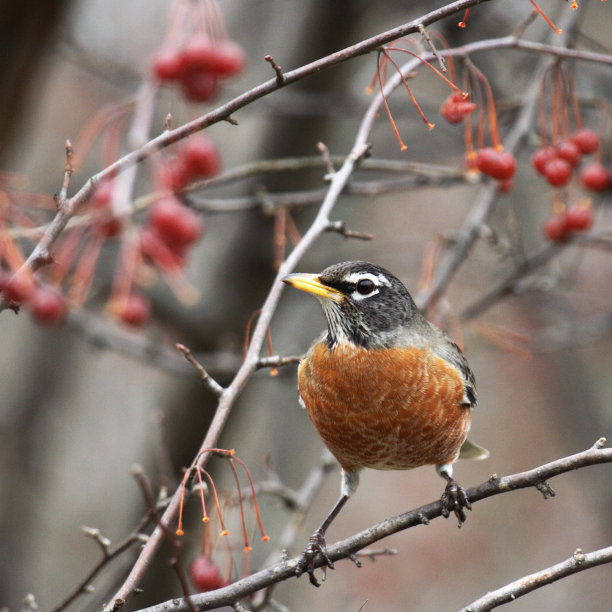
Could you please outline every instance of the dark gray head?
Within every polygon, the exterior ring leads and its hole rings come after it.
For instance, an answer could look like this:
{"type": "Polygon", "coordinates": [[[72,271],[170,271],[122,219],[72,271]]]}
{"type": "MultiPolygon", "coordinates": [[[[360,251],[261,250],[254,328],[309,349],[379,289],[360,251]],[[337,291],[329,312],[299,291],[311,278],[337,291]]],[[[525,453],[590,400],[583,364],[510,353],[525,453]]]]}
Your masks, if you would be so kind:
{"type": "Polygon", "coordinates": [[[351,261],[332,265],[317,275],[309,274],[291,274],[282,280],[293,286],[313,294],[320,300],[328,323],[328,344],[333,347],[337,342],[347,341],[368,348],[380,348],[394,345],[406,323],[422,319],[417,307],[403,284],[392,274],[380,266],[360,261],[351,261]]]}

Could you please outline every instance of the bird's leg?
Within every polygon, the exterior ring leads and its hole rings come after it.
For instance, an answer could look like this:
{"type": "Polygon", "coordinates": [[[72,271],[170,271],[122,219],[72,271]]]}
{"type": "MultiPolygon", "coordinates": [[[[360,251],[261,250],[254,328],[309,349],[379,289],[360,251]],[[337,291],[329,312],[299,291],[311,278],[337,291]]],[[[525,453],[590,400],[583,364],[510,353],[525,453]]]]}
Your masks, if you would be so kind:
{"type": "Polygon", "coordinates": [[[309,543],[303,552],[296,566],[295,572],[298,579],[304,572],[308,573],[311,584],[318,587],[320,583],[314,574],[314,560],[319,553],[325,560],[327,567],[334,570],[334,565],[327,553],[326,548],[325,534],[329,526],[339,513],[357,487],[359,480],[359,473],[355,470],[343,471],[342,488],[342,492],[340,497],[325,519],[309,539],[309,543]]]}
{"type": "Polygon", "coordinates": [[[342,495],[338,500],[323,522],[311,536],[308,545],[304,550],[295,570],[296,576],[300,577],[304,572],[308,572],[311,584],[318,587],[320,583],[314,575],[314,560],[318,554],[322,555],[327,565],[330,569],[334,569],[334,565],[327,554],[325,536],[326,530],[348,500],[348,496],[342,495]]]}
{"type": "Polygon", "coordinates": [[[451,510],[458,519],[459,527],[466,521],[465,509],[471,510],[472,509],[465,489],[454,480],[452,476],[453,471],[452,464],[444,464],[436,466],[438,472],[447,482],[445,490],[441,497],[442,507],[442,515],[447,519],[450,515],[451,510]]]}

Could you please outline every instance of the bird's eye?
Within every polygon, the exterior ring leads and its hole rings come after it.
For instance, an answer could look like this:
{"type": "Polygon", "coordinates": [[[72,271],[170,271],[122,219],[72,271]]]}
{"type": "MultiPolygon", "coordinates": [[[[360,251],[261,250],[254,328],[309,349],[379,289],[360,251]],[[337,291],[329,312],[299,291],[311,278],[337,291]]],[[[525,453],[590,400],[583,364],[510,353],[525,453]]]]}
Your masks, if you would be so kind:
{"type": "Polygon", "coordinates": [[[357,292],[362,295],[367,295],[373,292],[375,288],[375,283],[370,279],[366,278],[359,281],[356,286],[357,292]]]}

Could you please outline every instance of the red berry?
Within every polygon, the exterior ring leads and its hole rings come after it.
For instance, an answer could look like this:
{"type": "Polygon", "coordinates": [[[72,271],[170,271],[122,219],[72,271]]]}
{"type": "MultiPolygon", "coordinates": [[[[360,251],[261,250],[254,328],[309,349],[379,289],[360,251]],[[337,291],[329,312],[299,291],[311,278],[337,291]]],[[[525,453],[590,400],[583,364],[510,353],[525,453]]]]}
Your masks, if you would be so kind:
{"type": "Polygon", "coordinates": [[[222,577],[217,566],[213,563],[211,559],[203,555],[198,555],[191,563],[189,567],[191,578],[196,587],[202,591],[209,591],[224,587],[228,584],[222,577]]]}
{"type": "Polygon", "coordinates": [[[558,156],[563,159],[565,159],[573,168],[579,164],[582,154],[578,146],[573,140],[567,140],[562,142],[559,146],[558,151],[558,156]]]}
{"type": "Polygon", "coordinates": [[[166,196],[157,201],[153,206],[150,213],[151,222],[164,242],[174,250],[174,247],[181,248],[198,240],[203,235],[203,224],[199,216],[173,196],[166,196]]]}
{"type": "Polygon", "coordinates": [[[121,321],[131,326],[141,326],[149,319],[151,312],[150,302],[140,293],[131,293],[117,309],[116,314],[121,321]]]}
{"type": "Polygon", "coordinates": [[[514,183],[513,179],[504,179],[506,180],[502,180],[497,183],[497,188],[498,192],[504,194],[509,193],[513,190],[514,184],[514,183]]]}
{"type": "Polygon", "coordinates": [[[36,289],[31,298],[29,304],[33,318],[38,322],[44,325],[54,325],[62,323],[65,320],[67,312],[67,305],[64,296],[56,290],[46,287],[40,287],[36,289]]]}
{"type": "Polygon", "coordinates": [[[216,175],[220,170],[220,159],[217,148],[213,141],[206,137],[196,135],[188,139],[182,151],[182,158],[185,166],[189,173],[198,177],[210,177],[216,175]]]}
{"type": "Polygon", "coordinates": [[[583,231],[587,230],[592,226],[593,220],[592,208],[579,205],[573,205],[567,211],[565,217],[566,226],[568,231],[583,231]]]}
{"type": "Polygon", "coordinates": [[[559,187],[567,185],[571,179],[572,167],[565,159],[558,158],[554,158],[546,163],[544,170],[544,174],[548,182],[555,187],[559,187]]]}
{"type": "Polygon", "coordinates": [[[211,43],[209,38],[202,35],[196,35],[190,39],[184,47],[180,51],[180,60],[184,70],[195,69],[203,69],[211,72],[211,64],[214,60],[216,49],[211,43]]]}
{"type": "Polygon", "coordinates": [[[464,98],[462,93],[458,92],[454,92],[445,100],[441,107],[441,114],[449,123],[454,124],[460,123],[463,119],[477,108],[477,105],[469,100],[469,97],[464,98]]]}
{"type": "Polygon", "coordinates": [[[140,249],[143,255],[149,259],[153,264],[163,271],[171,272],[179,270],[185,266],[185,260],[183,252],[179,249],[175,247],[171,248],[162,238],[154,227],[147,226],[143,228],[140,238],[140,249]]]}
{"type": "Polygon", "coordinates": [[[545,167],[548,162],[558,156],[555,147],[544,147],[535,151],[531,158],[532,164],[538,173],[545,175],[545,167]]]}
{"type": "Polygon", "coordinates": [[[114,184],[112,180],[102,180],[95,188],[91,197],[91,202],[93,206],[102,208],[107,206],[110,204],[113,194],[114,184]]]}
{"type": "Polygon", "coordinates": [[[216,74],[223,77],[233,76],[239,73],[244,69],[246,62],[244,51],[240,45],[230,40],[226,40],[219,43],[214,49],[214,53],[209,66],[210,70],[216,74]]]}
{"type": "Polygon", "coordinates": [[[108,220],[104,220],[100,222],[97,226],[98,232],[103,236],[108,238],[116,236],[121,233],[123,229],[123,225],[122,221],[117,218],[109,218],[108,220]]]}
{"type": "Polygon", "coordinates": [[[599,140],[597,134],[592,130],[585,128],[583,128],[578,130],[573,134],[572,139],[583,154],[590,154],[595,152],[599,146],[599,140]]]}
{"type": "Polygon", "coordinates": [[[179,156],[179,157],[171,159],[165,162],[161,170],[159,177],[162,187],[177,192],[182,190],[192,179],[192,175],[185,163],[183,158],[179,156]]]}
{"type": "Polygon", "coordinates": [[[604,191],[612,185],[612,177],[610,172],[599,162],[591,162],[583,167],[580,173],[580,180],[585,187],[594,191],[604,191]]]}
{"type": "Polygon", "coordinates": [[[33,293],[36,287],[34,279],[28,274],[16,274],[7,281],[4,287],[4,295],[10,300],[17,302],[25,302],[29,300],[33,293]]]}
{"type": "Polygon", "coordinates": [[[476,158],[476,166],[482,172],[498,180],[507,180],[513,177],[516,169],[516,160],[512,154],[502,151],[498,151],[491,147],[487,147],[478,151],[476,158]]]}
{"type": "Polygon", "coordinates": [[[181,76],[183,70],[182,55],[180,49],[167,49],[161,51],[154,57],[152,67],[153,74],[161,81],[171,81],[178,80],[181,76]]]}
{"type": "Polygon", "coordinates": [[[207,101],[215,97],[218,92],[218,77],[214,74],[207,70],[199,68],[189,67],[183,73],[181,79],[181,87],[184,94],[189,100],[203,102],[207,101]]]}
{"type": "Polygon", "coordinates": [[[544,236],[553,242],[564,242],[568,236],[568,228],[566,223],[566,219],[564,215],[555,215],[548,220],[544,225],[543,230],[544,236]]]}

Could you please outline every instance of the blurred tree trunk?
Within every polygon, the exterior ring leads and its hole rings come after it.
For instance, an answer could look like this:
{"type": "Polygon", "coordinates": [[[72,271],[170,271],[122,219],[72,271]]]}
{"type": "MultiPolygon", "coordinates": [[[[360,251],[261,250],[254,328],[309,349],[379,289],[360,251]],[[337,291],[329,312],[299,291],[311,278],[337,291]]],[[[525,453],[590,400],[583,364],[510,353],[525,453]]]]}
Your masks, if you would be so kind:
{"type": "Polygon", "coordinates": [[[6,0],[0,4],[0,49],[2,60],[0,66],[0,160],[15,130],[32,76],[45,52],[47,46],[54,33],[62,15],[70,3],[70,0],[33,0],[29,2],[10,2],[6,0]]]}

